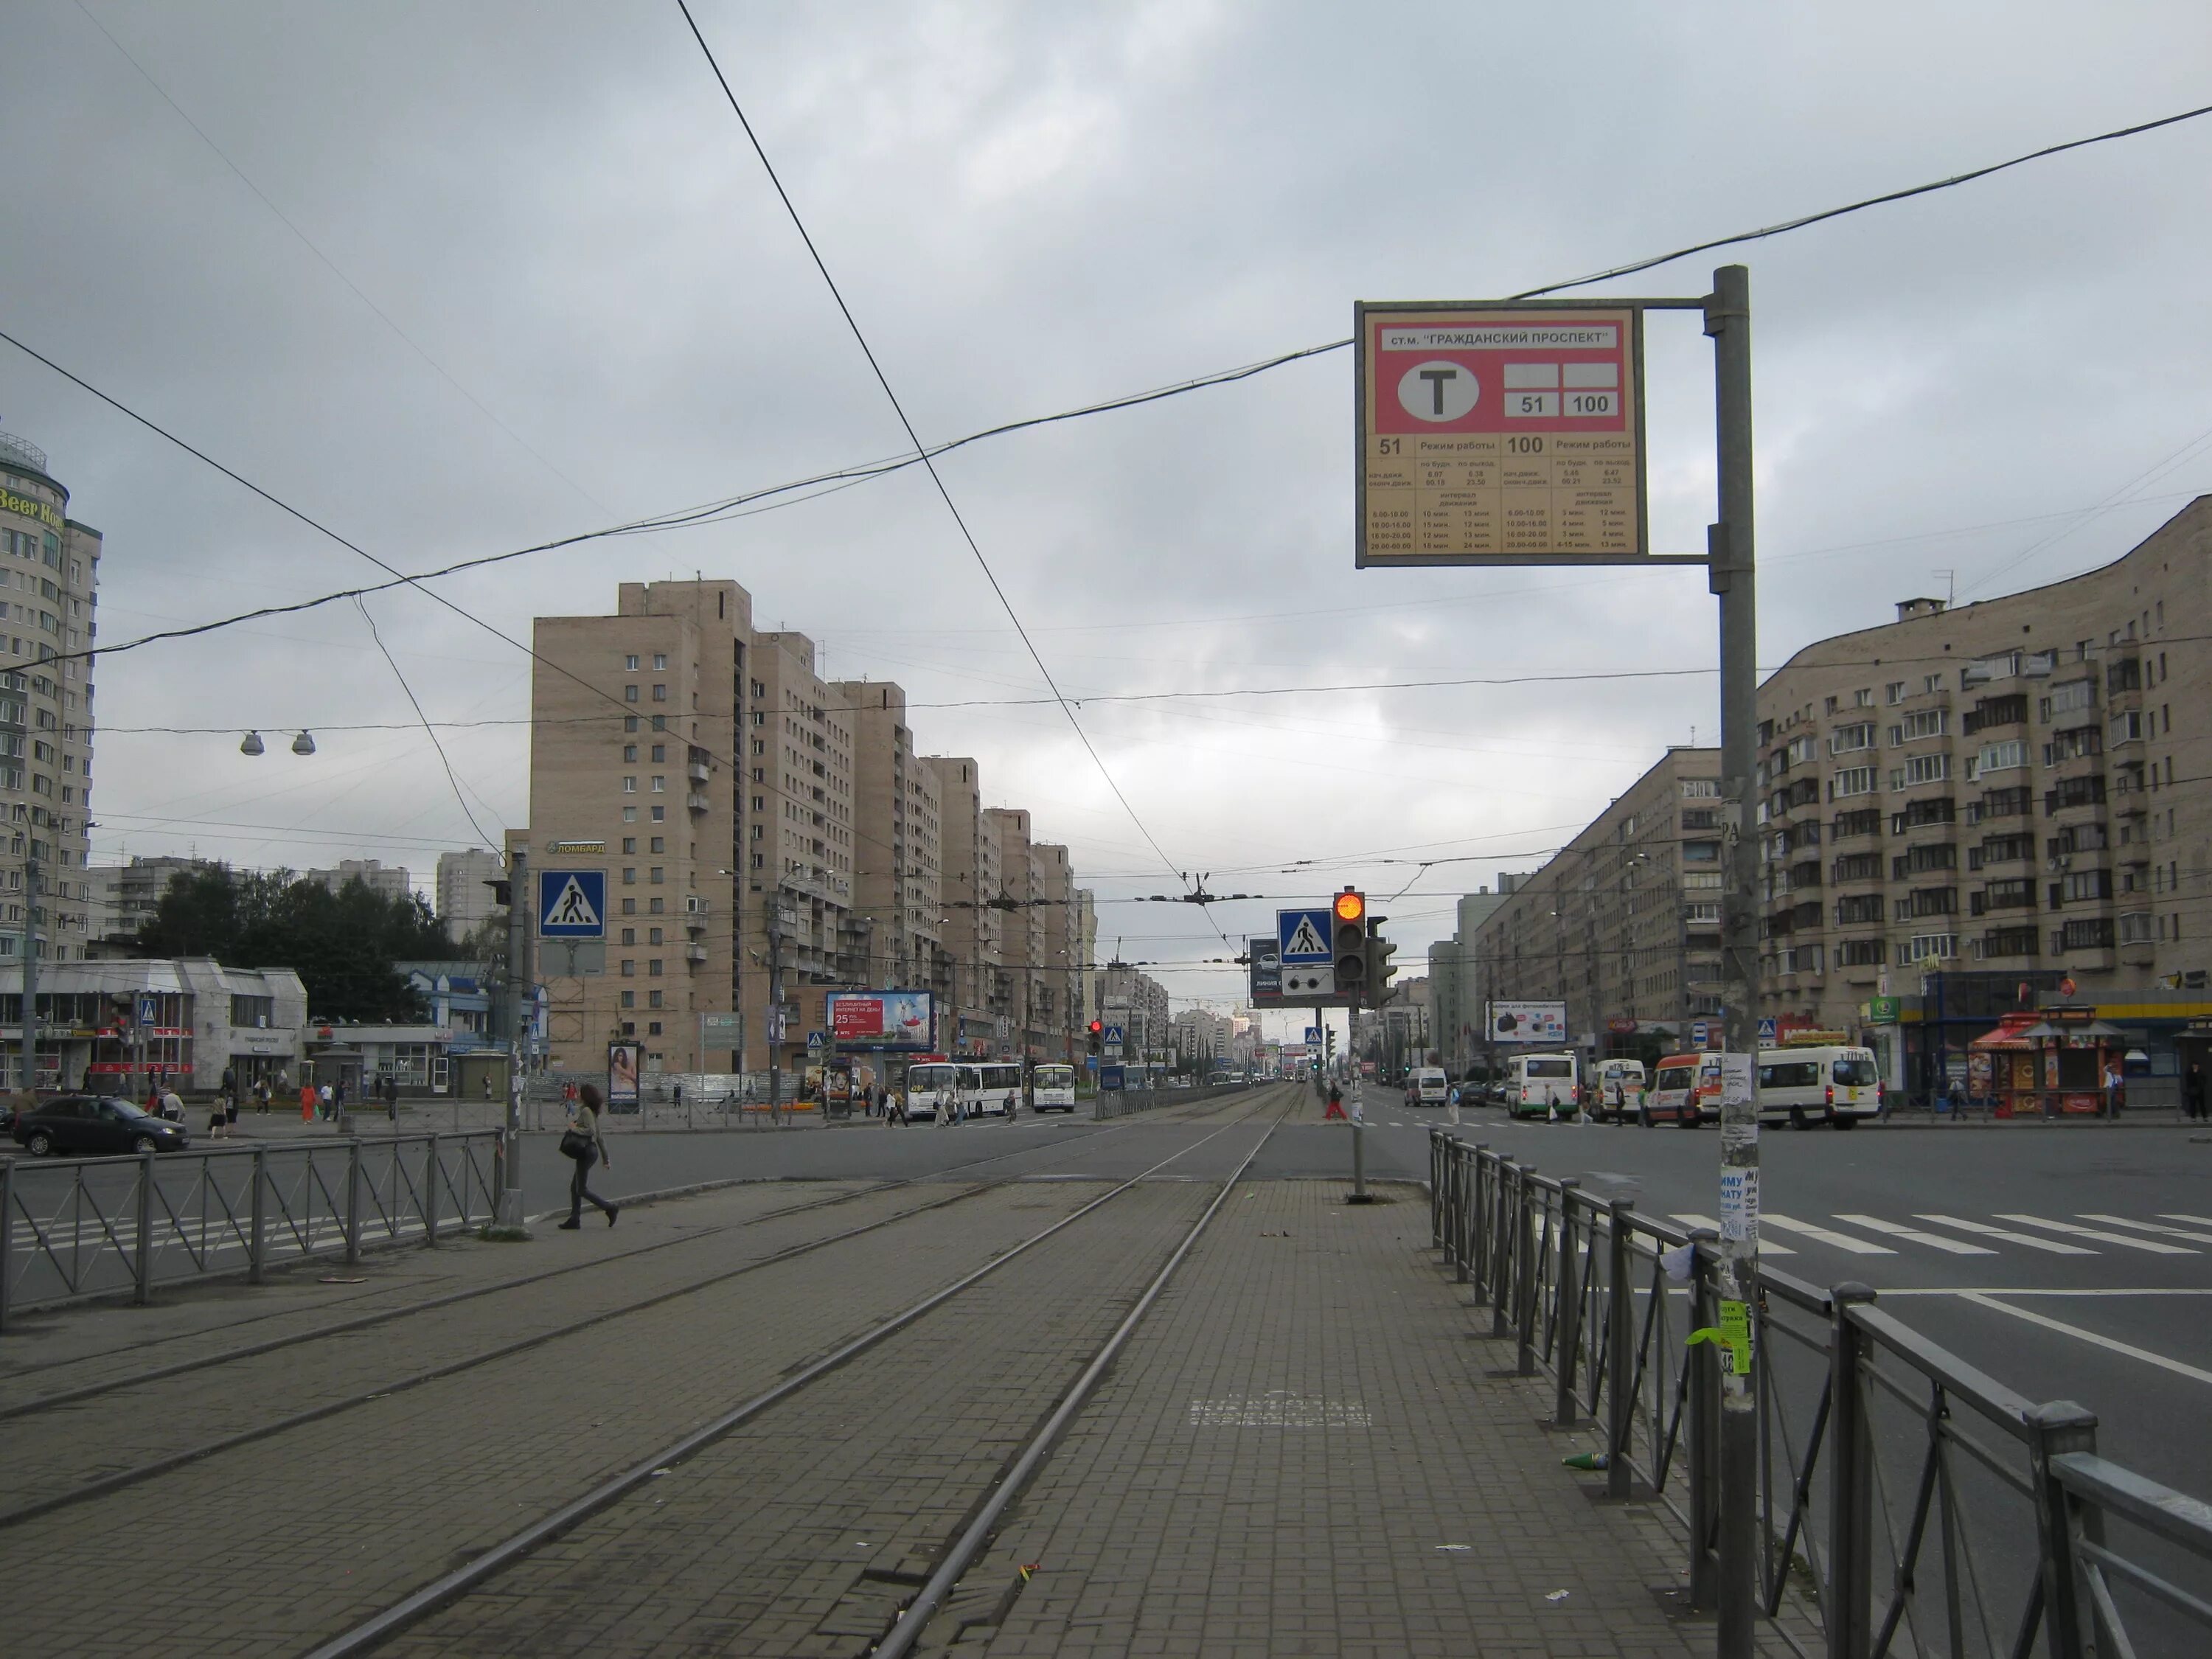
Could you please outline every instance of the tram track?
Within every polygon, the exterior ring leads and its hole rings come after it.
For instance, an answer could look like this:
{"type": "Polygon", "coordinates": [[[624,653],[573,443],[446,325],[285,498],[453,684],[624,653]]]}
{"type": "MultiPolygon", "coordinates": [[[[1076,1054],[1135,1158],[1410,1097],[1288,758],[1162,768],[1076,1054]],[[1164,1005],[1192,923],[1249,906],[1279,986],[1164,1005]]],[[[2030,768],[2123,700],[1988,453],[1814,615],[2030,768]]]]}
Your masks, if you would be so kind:
{"type": "MultiPolygon", "coordinates": [[[[0,1423],[331,1338],[350,1334],[403,1319],[614,1265],[763,1225],[786,1218],[954,1178],[963,1172],[1074,1146],[1134,1126],[1127,1120],[1099,1125],[1070,1139],[1022,1147],[909,1176],[884,1182],[562,1265],[454,1291],[214,1352],[133,1371],[87,1384],[0,1404],[0,1423]]],[[[110,1351],[15,1369],[5,1376],[11,1388],[54,1370],[99,1364],[110,1351]]],[[[1152,1121],[1188,1122],[1201,1120],[1223,1103],[1207,1102],[1194,1117],[1155,1118],[1152,1121]]],[[[161,1339],[164,1343],[203,1340],[215,1333],[194,1330],[161,1339]]],[[[625,1205],[650,1203],[660,1195],[647,1194],[624,1201],[625,1205]]],[[[703,1195],[693,1189],[681,1189],[669,1197],[703,1195]]],[[[9,1524],[9,1512],[0,1512],[0,1528],[9,1524]]],[[[149,1344],[139,1344],[129,1351],[141,1353],[149,1344]]]]}
{"type": "Polygon", "coordinates": [[[892,1622],[854,1651],[907,1652],[987,1542],[1006,1508],[1028,1483],[1191,1249],[1297,1103],[1260,1102],[1227,1125],[1132,1176],[961,1277],[851,1337],[775,1382],[503,1538],[429,1583],[312,1649],[307,1659],[347,1659],[374,1650],[459,1602],[617,1504],[652,1480],[671,1474],[763,1415],[852,1364],[1179,1160],[1273,1108],[1274,1117],[1147,1279],[1104,1342],[1091,1350],[1071,1383],[1054,1389],[1056,1406],[997,1476],[939,1555],[937,1568],[892,1622]]]}
{"type": "MultiPolygon", "coordinates": [[[[568,1339],[813,1254],[1021,1183],[1029,1173],[1019,1171],[970,1185],[938,1199],[684,1280],[647,1297],[637,1297],[394,1376],[389,1375],[329,1399],[149,1458],[0,1510],[1,1532],[161,1478],[196,1464],[568,1339]]],[[[258,1344],[246,1349],[154,1370],[67,1395],[48,1396],[39,1407],[82,1403],[187,1372],[206,1371],[226,1363],[243,1363],[307,1342],[356,1334],[399,1317],[473,1300],[496,1289],[528,1288],[593,1266],[632,1260],[683,1244],[702,1244],[781,1218],[912,1188],[937,1184],[959,1171],[1069,1146],[1061,1141],[1020,1148],[928,1174],[773,1212],[605,1257],[458,1293],[258,1344]]],[[[1251,1112],[1175,1153],[1114,1190],[1116,1194],[1249,1119],[1251,1112]]],[[[0,1472],[20,1480],[0,1455],[0,1472]]],[[[1080,1136],[1078,1146],[1095,1139],[1099,1131],[1080,1136]]]]}

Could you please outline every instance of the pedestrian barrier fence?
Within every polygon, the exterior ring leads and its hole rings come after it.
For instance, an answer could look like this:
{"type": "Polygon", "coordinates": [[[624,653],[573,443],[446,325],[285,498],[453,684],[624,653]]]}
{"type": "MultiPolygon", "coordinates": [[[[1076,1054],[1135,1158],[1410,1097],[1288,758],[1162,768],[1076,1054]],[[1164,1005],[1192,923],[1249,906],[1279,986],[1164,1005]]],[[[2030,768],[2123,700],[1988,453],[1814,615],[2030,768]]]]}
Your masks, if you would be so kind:
{"type": "MultiPolygon", "coordinates": [[[[2097,1455],[2097,1417],[2072,1402],[2035,1404],[1883,1310],[1863,1285],[1821,1288],[1762,1266],[1753,1319],[1759,1474],[1753,1493],[1757,1615],[1802,1654],[1783,1606],[1794,1584],[1814,1606],[1829,1659],[2102,1659],[2212,1652],[2212,1507],[2097,1455]]],[[[1551,1377],[1555,1427],[1591,1426],[1606,1438],[1606,1497],[1662,1503],[1687,1537],[1687,1597],[1693,1608],[1716,1609],[1721,1592],[1720,1345],[1687,1340],[1717,1324],[1717,1236],[1674,1227],[1438,1129],[1430,1136],[1432,1240],[1499,1338],[1514,1339],[1519,1373],[1551,1377]]]]}
{"type": "Polygon", "coordinates": [[[143,1304],[156,1285],[238,1272],[258,1284],[270,1263],[335,1254],[350,1264],[367,1249],[413,1241],[428,1244],[489,1219],[493,1208],[498,1132],[485,1131],[283,1142],[83,1159],[18,1158],[0,1163],[0,1332],[23,1309],[128,1292],[143,1304]]]}
{"type": "Polygon", "coordinates": [[[1100,1091],[1093,1098],[1093,1119],[1107,1119],[1133,1115],[1159,1107],[1194,1103],[1244,1091],[1255,1085],[1242,1079],[1232,1083],[1179,1089],[1160,1089],[1130,1091],[1100,1091]]]}

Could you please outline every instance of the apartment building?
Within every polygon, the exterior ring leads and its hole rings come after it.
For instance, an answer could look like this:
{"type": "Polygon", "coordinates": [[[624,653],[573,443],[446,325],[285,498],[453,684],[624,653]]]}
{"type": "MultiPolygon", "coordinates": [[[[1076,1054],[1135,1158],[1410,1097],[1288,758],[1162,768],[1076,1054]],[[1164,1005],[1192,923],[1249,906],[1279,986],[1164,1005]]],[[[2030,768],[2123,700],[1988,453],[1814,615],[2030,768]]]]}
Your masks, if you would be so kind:
{"type": "Polygon", "coordinates": [[[0,433],[0,814],[6,831],[0,843],[0,960],[21,955],[27,937],[42,959],[83,961],[94,938],[87,878],[94,719],[91,657],[80,655],[95,641],[100,532],[67,516],[70,493],[51,472],[45,452],[21,438],[0,433]],[[35,901],[27,891],[33,864],[38,870],[35,901]]]}
{"type": "Polygon", "coordinates": [[[992,1054],[1013,1039],[996,967],[1002,959],[1002,922],[1006,913],[994,904],[1001,896],[997,839],[984,817],[979,768],[971,757],[927,757],[921,763],[935,780],[939,797],[940,834],[940,931],[954,1011],[940,1032],[940,1042],[951,1052],[992,1054]]]}
{"type": "Polygon", "coordinates": [[[1977,1034],[1990,1023],[1974,982],[1997,986],[2013,1006],[2019,985],[2045,990],[2067,979],[2091,1003],[2123,988],[2201,987],[2212,957],[2207,884],[2212,874],[2212,498],[2200,497],[2117,562],[2070,580],[1963,607],[1923,597],[1899,604],[1895,621],[1822,641],[1794,655],[1760,690],[1761,1014],[1847,1030],[1894,973],[1917,993],[1923,975],[1949,983],[1954,1007],[1972,1009],[1977,1034]]]}
{"type": "Polygon", "coordinates": [[[747,972],[739,941],[758,934],[763,908],[752,888],[817,835],[742,841],[744,798],[787,796],[785,728],[757,718],[781,709],[763,695],[750,660],[774,653],[754,645],[750,595],[731,580],[621,583],[614,616],[539,617],[534,623],[530,830],[524,833],[533,868],[605,868],[609,905],[605,974],[568,977],[543,970],[549,1052],[554,1065],[597,1070],[611,1036],[641,1044],[648,1071],[717,1072],[744,1068],[731,1051],[702,1052],[701,1013],[731,1012],[740,990],[761,984],[747,1029],[759,1042],[765,980],[747,972]],[[732,928],[752,919],[752,935],[732,928]]]}
{"type": "Polygon", "coordinates": [[[1125,1056],[1130,1061],[1158,1058],[1169,1046],[1170,1005],[1166,989],[1149,975],[1124,963],[1112,963],[1091,975],[1094,1016],[1108,1025],[1118,1025],[1123,1029],[1125,1056]]]}
{"type": "Polygon", "coordinates": [[[315,881],[335,894],[356,879],[360,881],[371,891],[382,897],[404,899],[414,896],[411,872],[403,866],[387,866],[377,860],[342,859],[335,868],[304,871],[302,879],[315,881]]]}
{"type": "Polygon", "coordinates": [[[1077,956],[1078,902],[1068,848],[1053,843],[1034,843],[1030,848],[1030,871],[1035,899],[1036,954],[1031,973],[1031,1031],[1026,1042],[1036,1059],[1071,1059],[1075,1054],[1081,999],[1078,989],[1088,957],[1077,956]]]}
{"type": "Polygon", "coordinates": [[[952,997],[949,963],[942,942],[942,805],[935,771],[915,757],[903,689],[887,682],[838,682],[831,687],[853,733],[854,910],[867,930],[866,982],[884,987],[933,990],[942,1004],[952,997]]]}
{"type": "Polygon", "coordinates": [[[481,848],[441,853],[438,858],[434,877],[436,914],[453,944],[461,945],[482,923],[506,914],[497,904],[495,890],[489,884],[505,876],[505,864],[500,856],[481,848]]]}
{"type": "Polygon", "coordinates": [[[1480,1000],[1483,976],[1475,970],[1475,950],[1482,923],[1505,902],[1506,894],[1485,887],[1456,900],[1453,935],[1431,944],[1428,957],[1432,1040],[1448,1066],[1458,1073],[1480,1051],[1484,1014],[1480,1000]]]}
{"type": "Polygon", "coordinates": [[[1024,1052],[1034,1042],[1038,969],[1042,961],[1042,922],[1036,901],[1041,896],[1031,861],[1030,814],[1024,809],[989,807],[983,810],[984,829],[995,843],[1000,899],[1003,901],[1000,927],[1000,954],[993,968],[992,1007],[1009,1022],[1016,1053],[1024,1052]]]}
{"type": "Polygon", "coordinates": [[[1462,1024],[1474,1026],[1474,1049],[1483,1047],[1480,1008],[1496,1000],[1556,1000],[1566,1002],[1569,1035],[1578,1044],[1630,1053],[1679,1037],[1688,1021],[1719,1012],[1721,830],[1717,750],[1676,746],[1543,866],[1529,875],[1501,877],[1502,898],[1482,916],[1456,956],[1453,988],[1462,1024]]]}
{"type": "Polygon", "coordinates": [[[98,960],[137,957],[139,929],[154,920],[163,896],[177,876],[220,869],[217,862],[193,857],[165,856],[131,858],[126,865],[89,867],[83,872],[85,900],[88,916],[86,957],[98,960]]]}

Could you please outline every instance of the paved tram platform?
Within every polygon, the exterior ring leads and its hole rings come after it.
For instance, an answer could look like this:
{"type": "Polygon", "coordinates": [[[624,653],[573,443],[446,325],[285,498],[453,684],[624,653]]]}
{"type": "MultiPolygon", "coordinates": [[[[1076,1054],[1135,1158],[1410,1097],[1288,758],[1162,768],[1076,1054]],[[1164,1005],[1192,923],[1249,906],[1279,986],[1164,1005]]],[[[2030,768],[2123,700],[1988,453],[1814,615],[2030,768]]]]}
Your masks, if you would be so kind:
{"type": "MultiPolygon", "coordinates": [[[[44,1516],[9,1542],[157,1537],[174,1571],[140,1590],[47,1577],[16,1608],[27,1653],[302,1653],[629,1460],[821,1356],[832,1345],[1108,1189],[1093,1170],[1119,1134],[1046,1170],[975,1191],[769,1182],[641,1207],[622,1224],[520,1249],[474,1243],[143,1309],[70,1310],[0,1358],[8,1401],[225,1352],[434,1295],[482,1292],[452,1307],[157,1384],[176,1426],[144,1452],[250,1429],[257,1400],[317,1409],[356,1390],[362,1402],[44,1516]],[[545,1267],[556,1249],[598,1265],[551,1281],[503,1282],[545,1267]],[[453,1373],[384,1397],[385,1375],[443,1366],[453,1373]],[[536,1338],[541,1327],[605,1315],[578,1334],[536,1338]],[[513,1358],[464,1369],[491,1341],[514,1344],[513,1358]],[[884,1228],[844,1244],[830,1237],[866,1222],[884,1228]]],[[[1465,1655],[1669,1659],[1710,1650],[1713,1627],[1665,1605],[1683,1582],[1680,1535],[1662,1508],[1594,1501],[1598,1476],[1562,1467],[1598,1435],[1545,1430],[1548,1386],[1505,1375],[1514,1360],[1437,1260],[1419,1188],[1378,1183],[1376,1204],[1349,1206],[1340,1181],[1249,1179],[1234,1187],[923,1638],[922,1650],[998,1656],[1465,1655]]],[[[392,1653],[860,1653],[998,1474],[1266,1127],[1257,1121],[1160,1126],[1155,1157],[1188,1148],[1152,1180],[896,1338],[394,1641],[392,1653]]],[[[137,1455],[114,1443],[112,1412],[98,1406],[35,1412],[0,1423],[0,1468],[32,1498],[97,1480],[137,1455]]]]}

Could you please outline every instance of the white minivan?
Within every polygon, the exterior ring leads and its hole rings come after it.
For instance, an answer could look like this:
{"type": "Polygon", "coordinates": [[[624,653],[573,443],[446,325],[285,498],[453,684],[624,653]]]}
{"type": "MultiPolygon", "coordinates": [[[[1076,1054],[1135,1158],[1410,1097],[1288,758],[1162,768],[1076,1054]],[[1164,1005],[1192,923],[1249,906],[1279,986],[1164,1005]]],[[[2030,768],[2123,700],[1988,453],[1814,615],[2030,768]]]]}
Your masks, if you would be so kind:
{"type": "Polygon", "coordinates": [[[1609,1058],[1593,1063],[1590,1078],[1592,1116],[1598,1121],[1625,1121],[1639,1115],[1647,1079],[1643,1063],[1639,1060],[1609,1058]]]}
{"type": "Polygon", "coordinates": [[[1858,1119],[1879,1114],[1881,1092],[1875,1058],[1871,1049],[1856,1047],[1811,1047],[1762,1050],[1759,1060],[1759,1115],[1762,1122],[1786,1121],[1801,1130],[1825,1121],[1844,1130],[1851,1127],[1858,1119]]]}
{"type": "Polygon", "coordinates": [[[1549,1115],[1554,1109],[1571,1120],[1578,1110],[1579,1091],[1577,1055],[1569,1052],[1519,1055],[1510,1061],[1504,1101],[1510,1115],[1549,1115]]]}
{"type": "Polygon", "coordinates": [[[1446,1074],[1440,1067],[1415,1067],[1408,1073],[1406,1102],[1408,1106],[1446,1104],[1449,1098],[1449,1083],[1446,1074]]]}

